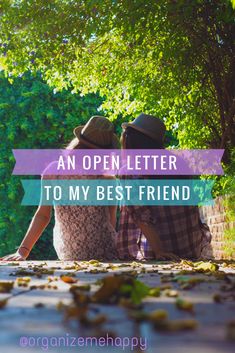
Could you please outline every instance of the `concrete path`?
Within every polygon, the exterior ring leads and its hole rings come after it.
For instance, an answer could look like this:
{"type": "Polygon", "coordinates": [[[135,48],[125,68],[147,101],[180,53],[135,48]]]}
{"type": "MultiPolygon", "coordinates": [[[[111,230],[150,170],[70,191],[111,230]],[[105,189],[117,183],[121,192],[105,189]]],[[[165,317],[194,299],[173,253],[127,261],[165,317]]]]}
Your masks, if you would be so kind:
{"type": "Polygon", "coordinates": [[[31,262],[13,263],[0,263],[0,307],[0,351],[5,353],[38,352],[46,351],[59,352],[128,352],[181,353],[234,353],[235,341],[235,325],[233,321],[235,310],[235,266],[223,264],[214,272],[202,273],[191,269],[190,264],[154,263],[115,263],[111,264],[103,263],[82,263],[51,261],[43,262],[31,262]],[[101,285],[98,280],[110,275],[124,272],[151,287],[160,287],[160,297],[148,296],[143,299],[142,307],[132,308],[124,299],[122,305],[103,303],[92,303],[88,305],[90,321],[94,324],[84,325],[75,318],[65,320],[65,316],[75,316],[80,317],[81,303],[77,314],[75,311],[72,296],[69,290],[72,285],[83,286],[84,297],[97,291],[101,285]],[[148,314],[159,309],[164,309],[163,316],[167,311],[170,321],[177,319],[197,320],[199,326],[194,329],[171,331],[166,326],[165,330],[150,320],[137,321],[133,319],[133,315],[144,312],[148,314]],[[177,295],[194,308],[183,310],[176,306],[177,295]],[[14,288],[8,293],[4,293],[7,289],[3,282],[14,281],[14,288]],[[77,282],[73,284],[66,283],[61,279],[61,275],[66,275],[63,280],[77,282]],[[90,284],[91,288],[89,292],[84,291],[85,284],[90,284]],[[2,303],[8,297],[6,305],[2,303]]]}

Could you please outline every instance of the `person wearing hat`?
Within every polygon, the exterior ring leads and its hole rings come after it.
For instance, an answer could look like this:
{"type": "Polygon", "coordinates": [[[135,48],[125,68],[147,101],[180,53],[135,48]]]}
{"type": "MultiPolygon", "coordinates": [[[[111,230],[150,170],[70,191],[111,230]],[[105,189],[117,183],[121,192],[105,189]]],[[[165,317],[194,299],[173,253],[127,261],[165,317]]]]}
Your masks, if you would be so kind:
{"type": "MultiPolygon", "coordinates": [[[[121,207],[121,212],[119,220],[119,227],[117,239],[117,249],[119,258],[123,260],[138,259],[140,260],[144,259],[175,260],[182,258],[196,259],[201,257],[204,248],[208,246],[211,236],[208,226],[201,221],[198,206],[124,206],[121,207]]],[[[123,133],[121,139],[122,148],[127,149],[164,149],[165,125],[162,120],[154,116],[141,113],[132,123],[122,123],[123,133]]],[[[149,178],[160,179],[160,176],[150,176],[149,178]]],[[[169,176],[161,176],[161,178],[169,178],[169,176]]],[[[171,175],[169,179],[174,179],[171,175]]],[[[182,176],[177,178],[186,178],[182,176]]]]}
{"type": "MultiPolygon", "coordinates": [[[[116,206],[59,206],[54,206],[55,220],[55,224],[53,234],[53,243],[59,259],[62,260],[89,260],[94,259],[106,261],[115,259],[117,256],[115,245],[115,239],[116,233],[115,229],[116,221],[116,206]]],[[[113,125],[107,118],[100,116],[92,116],[84,126],[79,126],[74,129],[75,136],[66,149],[115,149],[119,147],[119,140],[115,134],[113,125]]],[[[44,206],[40,205],[35,214],[24,238],[16,253],[4,257],[0,260],[12,261],[25,260],[29,255],[32,248],[50,221],[52,206],[44,206]]],[[[65,179],[64,176],[46,175],[41,176],[44,179],[65,179]]],[[[78,179],[78,176],[69,175],[66,179],[78,179]]],[[[79,176],[79,178],[86,179],[92,178],[92,176],[79,176]]],[[[48,168],[52,167],[53,162],[48,168]]]]}

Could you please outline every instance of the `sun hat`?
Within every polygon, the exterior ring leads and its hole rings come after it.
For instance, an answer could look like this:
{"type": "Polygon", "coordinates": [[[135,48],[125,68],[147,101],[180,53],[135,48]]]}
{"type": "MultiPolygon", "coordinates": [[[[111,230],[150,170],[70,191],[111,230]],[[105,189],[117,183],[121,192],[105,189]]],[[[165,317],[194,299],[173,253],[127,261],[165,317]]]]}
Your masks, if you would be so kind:
{"type": "Polygon", "coordinates": [[[114,132],[114,126],[108,118],[101,116],[92,116],[85,125],[81,126],[77,126],[74,130],[74,135],[83,143],[87,146],[93,148],[102,149],[111,148],[116,149],[114,148],[119,148],[119,141],[117,137],[114,132]]]}
{"type": "Polygon", "coordinates": [[[127,122],[122,124],[122,128],[125,129],[128,127],[130,127],[150,137],[154,140],[158,142],[163,142],[166,129],[165,125],[162,120],[154,116],[142,113],[136,118],[135,118],[133,122],[127,123],[127,122]]]}

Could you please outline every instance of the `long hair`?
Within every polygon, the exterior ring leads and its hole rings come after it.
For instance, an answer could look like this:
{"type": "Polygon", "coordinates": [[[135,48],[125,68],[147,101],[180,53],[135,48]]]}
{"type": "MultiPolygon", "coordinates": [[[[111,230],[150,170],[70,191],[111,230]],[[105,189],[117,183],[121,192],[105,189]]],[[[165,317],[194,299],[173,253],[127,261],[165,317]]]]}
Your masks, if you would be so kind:
{"type": "Polygon", "coordinates": [[[81,149],[90,149],[89,147],[84,144],[80,141],[79,140],[76,136],[75,139],[74,137],[66,147],[66,150],[81,149]]]}
{"type": "MultiPolygon", "coordinates": [[[[123,149],[164,149],[164,142],[160,143],[149,137],[143,133],[138,131],[131,127],[127,127],[122,134],[121,139],[121,144],[123,149]]],[[[160,175],[154,174],[156,175],[149,175],[144,177],[147,179],[160,179],[164,178],[165,179],[188,179],[191,177],[187,175],[160,175]]],[[[185,163],[183,160],[178,157],[178,160],[181,160],[180,163],[185,163]]],[[[127,176],[122,176],[123,179],[127,176]]]]}
{"type": "Polygon", "coordinates": [[[131,127],[127,127],[122,134],[121,139],[121,145],[123,149],[163,149],[164,147],[163,142],[159,142],[139,131],[138,131],[131,127]]]}

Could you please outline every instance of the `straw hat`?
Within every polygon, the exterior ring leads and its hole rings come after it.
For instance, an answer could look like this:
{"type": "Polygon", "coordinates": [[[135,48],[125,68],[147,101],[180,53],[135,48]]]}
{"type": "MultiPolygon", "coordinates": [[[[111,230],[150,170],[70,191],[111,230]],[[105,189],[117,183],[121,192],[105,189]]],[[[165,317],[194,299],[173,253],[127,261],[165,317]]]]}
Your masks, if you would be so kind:
{"type": "Polygon", "coordinates": [[[119,148],[119,141],[117,137],[114,132],[114,128],[112,123],[110,122],[108,118],[101,116],[92,116],[89,120],[84,126],[79,126],[74,129],[74,135],[84,144],[89,147],[99,149],[104,149],[108,148],[112,149],[119,148]]]}
{"type": "Polygon", "coordinates": [[[164,136],[166,129],[165,125],[162,120],[154,116],[141,113],[133,122],[129,123],[123,123],[121,128],[125,129],[128,127],[130,127],[150,137],[154,140],[162,143],[164,139],[164,136]]]}

